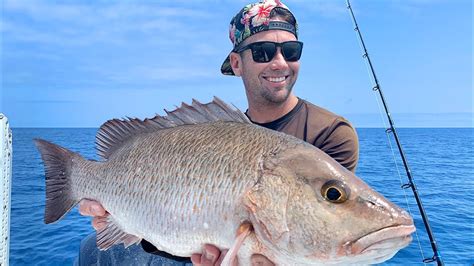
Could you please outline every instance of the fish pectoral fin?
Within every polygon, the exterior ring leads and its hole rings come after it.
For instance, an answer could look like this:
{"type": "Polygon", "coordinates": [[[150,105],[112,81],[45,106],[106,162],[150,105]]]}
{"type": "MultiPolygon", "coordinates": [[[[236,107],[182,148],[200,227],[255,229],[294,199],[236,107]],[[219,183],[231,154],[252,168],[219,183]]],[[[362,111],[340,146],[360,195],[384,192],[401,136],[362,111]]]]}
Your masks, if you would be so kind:
{"type": "Polygon", "coordinates": [[[237,231],[237,237],[234,242],[232,246],[227,253],[224,258],[221,264],[223,266],[227,266],[234,265],[234,262],[237,256],[239,250],[243,243],[245,239],[253,230],[253,228],[251,224],[247,222],[245,222],[240,225],[237,231]]]}
{"type": "Polygon", "coordinates": [[[104,228],[97,232],[97,247],[101,250],[106,250],[115,244],[119,244],[123,243],[126,249],[130,245],[138,243],[142,240],[140,237],[126,233],[120,228],[114,220],[112,216],[107,216],[99,219],[106,224],[104,228]]]}

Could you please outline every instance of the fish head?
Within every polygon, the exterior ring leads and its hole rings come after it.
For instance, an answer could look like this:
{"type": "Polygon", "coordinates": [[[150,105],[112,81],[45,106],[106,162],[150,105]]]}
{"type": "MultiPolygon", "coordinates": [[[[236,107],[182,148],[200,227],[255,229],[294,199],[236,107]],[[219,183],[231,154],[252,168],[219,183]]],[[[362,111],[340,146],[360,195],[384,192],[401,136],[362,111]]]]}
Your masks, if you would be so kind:
{"type": "Polygon", "coordinates": [[[399,250],[411,243],[411,235],[415,230],[412,217],[405,211],[375,191],[359,178],[339,164],[325,153],[313,146],[300,144],[293,148],[266,158],[263,163],[259,181],[247,194],[246,202],[256,235],[274,257],[284,257],[295,263],[348,264],[356,263],[360,264],[377,263],[390,259],[399,250]]]}

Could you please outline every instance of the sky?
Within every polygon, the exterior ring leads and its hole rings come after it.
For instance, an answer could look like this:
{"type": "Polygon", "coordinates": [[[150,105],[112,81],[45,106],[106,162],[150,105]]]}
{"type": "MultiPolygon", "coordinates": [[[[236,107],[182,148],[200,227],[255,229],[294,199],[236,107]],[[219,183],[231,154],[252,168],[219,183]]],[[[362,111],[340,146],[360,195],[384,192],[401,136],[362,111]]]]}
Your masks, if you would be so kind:
{"type": "MultiPolygon", "coordinates": [[[[12,127],[98,127],[107,120],[114,118],[132,117],[145,118],[160,114],[194,98],[202,102],[209,102],[214,95],[244,111],[247,105],[242,79],[221,75],[220,66],[232,47],[228,34],[229,21],[248,1],[233,0],[163,1],[36,1],[3,0],[1,4],[1,59],[0,112],[7,116],[12,127]]],[[[351,3],[394,122],[396,127],[474,127],[473,119],[472,52],[472,4],[470,0],[352,0],[351,3]]],[[[301,40],[304,44],[299,77],[294,89],[296,95],[349,119],[355,127],[384,127],[384,115],[381,111],[377,94],[372,91],[373,84],[366,66],[345,0],[283,0],[297,18],[301,40]]]]}

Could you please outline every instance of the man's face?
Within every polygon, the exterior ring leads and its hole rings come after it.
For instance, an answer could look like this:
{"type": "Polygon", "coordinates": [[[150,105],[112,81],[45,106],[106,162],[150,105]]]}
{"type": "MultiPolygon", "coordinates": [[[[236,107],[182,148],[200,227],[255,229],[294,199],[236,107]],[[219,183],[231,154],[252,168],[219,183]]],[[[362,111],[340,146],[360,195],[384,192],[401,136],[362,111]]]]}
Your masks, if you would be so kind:
{"type": "MultiPolygon", "coordinates": [[[[288,98],[297,79],[299,68],[299,62],[287,62],[281,52],[281,48],[277,47],[277,52],[272,60],[267,63],[258,63],[253,61],[252,55],[250,50],[245,50],[239,55],[237,54],[231,55],[231,60],[238,60],[238,69],[234,69],[234,72],[242,77],[247,95],[250,101],[266,104],[277,104],[285,102],[288,98]]],[[[270,41],[279,43],[287,41],[293,41],[297,39],[292,33],[281,30],[268,30],[248,37],[242,45],[246,45],[252,43],[260,41],[270,41]]]]}

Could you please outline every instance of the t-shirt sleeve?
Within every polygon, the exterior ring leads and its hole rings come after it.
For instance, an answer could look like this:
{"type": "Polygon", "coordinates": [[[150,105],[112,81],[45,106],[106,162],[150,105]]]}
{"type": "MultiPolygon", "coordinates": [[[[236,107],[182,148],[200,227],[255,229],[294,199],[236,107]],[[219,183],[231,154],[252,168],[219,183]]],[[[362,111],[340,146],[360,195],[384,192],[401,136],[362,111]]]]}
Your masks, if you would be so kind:
{"type": "Polygon", "coordinates": [[[355,173],[359,157],[359,147],[357,134],[355,130],[348,121],[342,118],[337,118],[330,127],[328,131],[329,133],[327,137],[320,148],[347,169],[355,173]]]}

